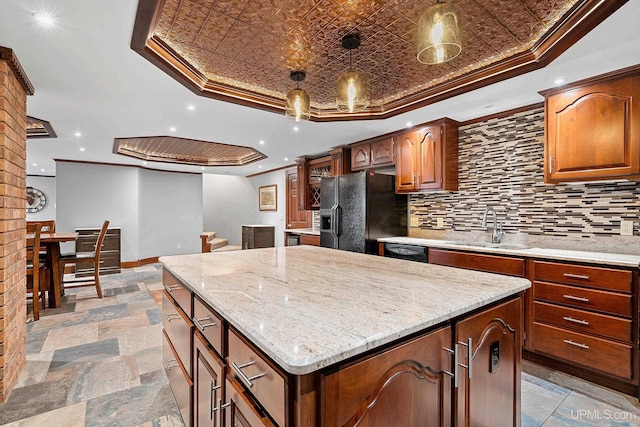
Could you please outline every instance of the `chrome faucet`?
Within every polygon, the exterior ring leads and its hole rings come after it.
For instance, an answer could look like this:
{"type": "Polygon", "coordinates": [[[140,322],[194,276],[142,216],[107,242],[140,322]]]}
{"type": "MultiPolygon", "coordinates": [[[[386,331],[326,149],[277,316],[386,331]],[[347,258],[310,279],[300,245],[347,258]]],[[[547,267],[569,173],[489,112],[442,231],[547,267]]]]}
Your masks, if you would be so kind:
{"type": "Polygon", "coordinates": [[[499,243],[501,239],[505,234],[502,230],[502,225],[497,220],[497,213],[493,207],[487,207],[484,212],[481,226],[486,229],[487,227],[487,217],[489,213],[493,213],[493,224],[492,243],[499,243]]]}

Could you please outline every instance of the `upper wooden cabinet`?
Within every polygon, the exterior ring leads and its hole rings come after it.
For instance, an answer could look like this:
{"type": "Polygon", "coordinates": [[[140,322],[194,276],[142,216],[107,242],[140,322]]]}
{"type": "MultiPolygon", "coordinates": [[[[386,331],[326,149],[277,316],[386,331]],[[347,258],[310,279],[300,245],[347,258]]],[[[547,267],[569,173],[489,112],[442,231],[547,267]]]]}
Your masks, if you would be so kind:
{"type": "Polygon", "coordinates": [[[458,187],[458,122],[445,118],[435,122],[431,122],[418,129],[406,132],[394,137],[396,174],[396,193],[402,193],[432,190],[441,190],[456,191],[458,187]]]}
{"type": "Polygon", "coordinates": [[[376,168],[388,166],[393,166],[395,161],[394,148],[394,141],[392,137],[387,137],[373,141],[360,143],[356,144],[351,147],[351,170],[360,170],[370,168],[376,168]]]}
{"type": "Polygon", "coordinates": [[[332,149],[328,156],[314,159],[303,157],[297,159],[298,191],[298,210],[316,210],[320,208],[320,181],[322,177],[335,176],[351,173],[351,157],[349,148],[343,147],[332,149]]]}
{"type": "Polygon", "coordinates": [[[299,186],[297,168],[286,169],[285,173],[287,178],[286,191],[287,200],[286,209],[286,228],[290,229],[295,228],[312,228],[312,212],[309,210],[300,210],[299,207],[300,202],[299,195],[299,186]]]}
{"type": "Polygon", "coordinates": [[[544,176],[545,182],[554,183],[566,181],[581,181],[611,179],[640,179],[640,65],[631,68],[581,81],[571,85],[540,92],[545,98],[545,145],[544,176]]]}

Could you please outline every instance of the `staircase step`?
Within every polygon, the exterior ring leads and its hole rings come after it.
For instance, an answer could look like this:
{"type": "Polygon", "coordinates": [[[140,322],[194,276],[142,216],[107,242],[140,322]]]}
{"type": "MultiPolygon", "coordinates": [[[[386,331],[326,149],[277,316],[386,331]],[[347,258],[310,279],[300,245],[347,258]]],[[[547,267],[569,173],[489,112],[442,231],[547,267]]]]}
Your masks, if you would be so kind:
{"type": "Polygon", "coordinates": [[[211,251],[218,252],[229,251],[240,250],[242,249],[241,246],[233,245],[226,245],[211,251]]]}
{"type": "Polygon", "coordinates": [[[216,232],[214,231],[212,232],[210,232],[202,233],[207,235],[207,243],[216,237],[216,232]]]}
{"type": "Polygon", "coordinates": [[[229,239],[225,238],[214,238],[209,241],[211,245],[211,251],[227,245],[229,239]]]}

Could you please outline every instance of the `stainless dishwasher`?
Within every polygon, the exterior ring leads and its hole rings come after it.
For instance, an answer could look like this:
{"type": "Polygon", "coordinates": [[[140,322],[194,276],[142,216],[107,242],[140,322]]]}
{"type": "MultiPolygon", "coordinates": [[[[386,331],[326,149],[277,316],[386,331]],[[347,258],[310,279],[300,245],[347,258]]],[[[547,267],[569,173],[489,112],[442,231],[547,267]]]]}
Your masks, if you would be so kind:
{"type": "Polygon", "coordinates": [[[407,244],[385,243],[384,248],[384,256],[386,257],[402,259],[419,262],[428,262],[427,247],[407,244]]]}

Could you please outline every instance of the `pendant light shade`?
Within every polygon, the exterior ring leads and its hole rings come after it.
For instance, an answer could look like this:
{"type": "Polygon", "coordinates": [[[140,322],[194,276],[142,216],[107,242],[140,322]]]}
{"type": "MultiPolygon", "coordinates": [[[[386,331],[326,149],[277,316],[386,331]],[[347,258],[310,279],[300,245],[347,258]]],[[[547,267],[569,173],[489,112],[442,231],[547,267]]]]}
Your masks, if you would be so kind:
{"type": "Polygon", "coordinates": [[[360,46],[360,37],[356,34],[351,34],[343,37],[342,42],[342,46],[349,51],[349,70],[345,71],[338,77],[336,91],[336,101],[338,110],[352,112],[361,111],[367,108],[369,103],[368,90],[364,77],[360,72],[352,69],[352,65],[351,58],[352,50],[360,46]]]}
{"type": "Polygon", "coordinates": [[[418,25],[417,56],[418,61],[425,64],[436,64],[446,62],[454,58],[460,54],[461,50],[459,14],[454,6],[450,4],[439,2],[429,7],[421,16],[418,25]]]}
{"type": "MultiPolygon", "coordinates": [[[[310,116],[310,99],[306,91],[297,87],[288,92],[286,98],[286,108],[285,112],[286,116],[291,117],[297,122],[304,120],[309,120],[310,116]]],[[[290,78],[298,83],[306,78],[306,74],[302,71],[294,71],[290,73],[290,78]]]]}

